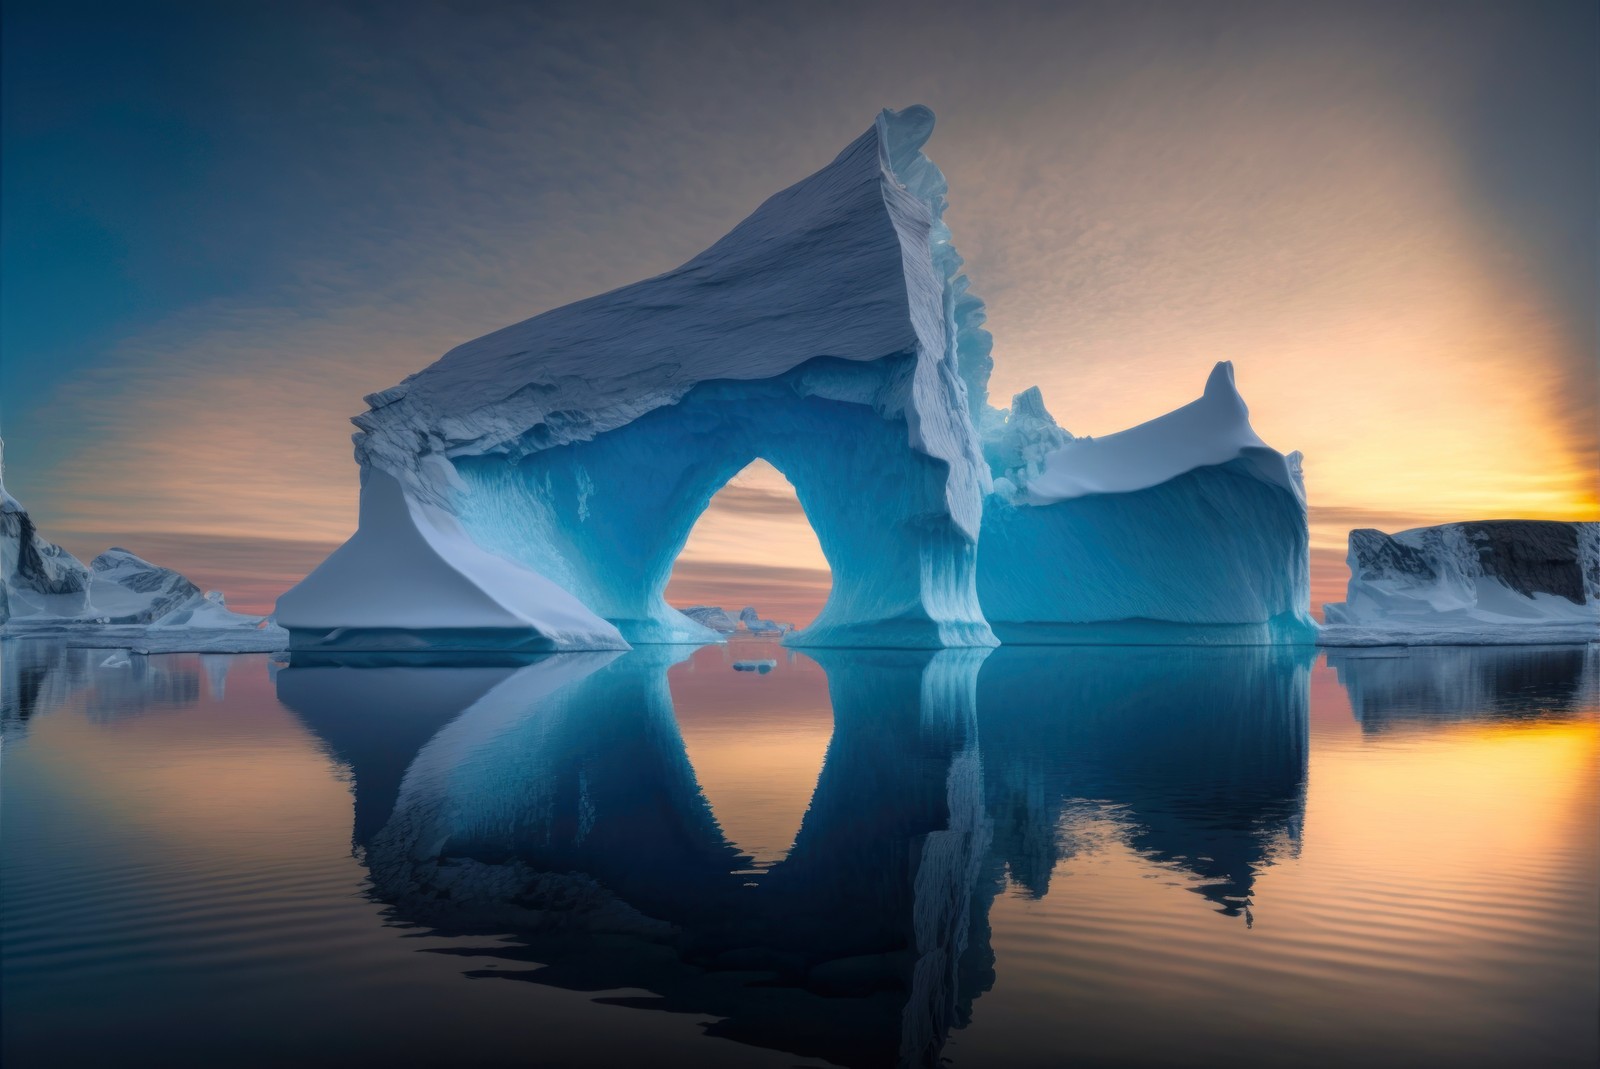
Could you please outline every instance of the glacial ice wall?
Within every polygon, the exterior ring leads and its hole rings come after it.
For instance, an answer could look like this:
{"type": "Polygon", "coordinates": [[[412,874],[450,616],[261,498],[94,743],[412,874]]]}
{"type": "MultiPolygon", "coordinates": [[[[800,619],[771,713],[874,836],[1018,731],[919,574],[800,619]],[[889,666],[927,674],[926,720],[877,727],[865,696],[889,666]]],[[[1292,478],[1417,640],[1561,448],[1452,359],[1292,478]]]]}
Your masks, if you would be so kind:
{"type": "Polygon", "coordinates": [[[1351,572],[1346,601],[1325,605],[1326,626],[1320,640],[1327,645],[1401,645],[1589,642],[1600,639],[1600,522],[1494,520],[1455,523],[1414,529],[1391,535],[1370,528],[1351,531],[1347,559],[1351,572]]]}
{"type": "Polygon", "coordinates": [[[1309,615],[1309,538],[1299,454],[1280,454],[1254,434],[1228,362],[1213,369],[1200,399],[1144,424],[1100,438],[1075,438],[1055,424],[1036,389],[1018,395],[1004,424],[993,424],[985,443],[996,486],[985,505],[977,575],[982,609],[999,638],[1008,642],[1257,644],[1312,641],[1316,631],[1309,615]]]}

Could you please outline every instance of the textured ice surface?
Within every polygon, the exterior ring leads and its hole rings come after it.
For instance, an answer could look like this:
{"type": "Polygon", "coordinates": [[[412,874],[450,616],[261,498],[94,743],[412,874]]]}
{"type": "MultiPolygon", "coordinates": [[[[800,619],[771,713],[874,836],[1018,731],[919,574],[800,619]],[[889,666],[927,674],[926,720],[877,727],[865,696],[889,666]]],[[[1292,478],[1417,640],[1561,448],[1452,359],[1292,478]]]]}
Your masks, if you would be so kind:
{"type": "Polygon", "coordinates": [[[1035,388],[1018,396],[1003,425],[993,423],[985,441],[996,488],[985,502],[978,574],[980,605],[999,638],[1008,642],[1249,644],[1311,641],[1308,529],[1299,454],[1281,455],[1254,434],[1228,362],[1215,365],[1198,400],[1148,422],[1101,438],[1074,438],[1055,424],[1035,388]]]}
{"type": "Polygon", "coordinates": [[[987,405],[992,344],[943,220],[946,180],[921,151],[934,125],[929,110],[887,111],[827,167],[769,199],[718,243],[674,271],[534,317],[460,346],[398,385],[369,395],[354,446],[364,474],[361,531],[278,605],[297,648],[368,650],[439,648],[592,649],[716,640],[718,618],[691,619],[662,598],[672,565],[713,495],[752,460],[766,459],[790,480],[832,571],[831,595],[813,625],[784,639],[789,645],[924,648],[995,645],[991,621],[1026,641],[1084,641],[1083,625],[1106,625],[1118,641],[1292,642],[1310,637],[1305,510],[1296,454],[1285,458],[1255,436],[1227,364],[1218,364],[1199,401],[1115,436],[1076,439],[1053,423],[1037,390],[1019,395],[1008,415],[987,405]]]}
{"type": "Polygon", "coordinates": [[[1370,528],[1351,531],[1347,559],[1352,573],[1345,602],[1325,605],[1326,624],[1319,641],[1326,645],[1421,645],[1538,644],[1600,641],[1600,523],[1512,520],[1455,523],[1404,531],[1391,536],[1370,528]]]}

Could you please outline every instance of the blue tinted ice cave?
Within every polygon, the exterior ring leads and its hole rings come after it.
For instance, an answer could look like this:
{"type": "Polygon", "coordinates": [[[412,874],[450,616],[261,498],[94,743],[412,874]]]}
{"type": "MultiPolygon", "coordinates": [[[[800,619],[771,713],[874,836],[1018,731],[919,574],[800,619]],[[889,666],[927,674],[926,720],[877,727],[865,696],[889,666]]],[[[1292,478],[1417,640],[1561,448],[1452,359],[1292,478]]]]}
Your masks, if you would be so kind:
{"type": "Polygon", "coordinates": [[[991,340],[944,222],[946,179],[921,151],[934,127],[929,109],[887,110],[828,166],[774,196],[708,250],[669,273],[559,308],[464,344],[398,385],[369,395],[355,440],[361,475],[360,527],[350,540],[279,601],[278,618],[299,651],[614,650],[638,644],[716,641],[718,635],[671,608],[662,597],[675,559],[712,496],[753,459],[767,460],[790,480],[833,573],[833,589],[818,619],[785,642],[812,647],[945,648],[1021,642],[1297,642],[1311,639],[1305,507],[1297,455],[1280,455],[1253,434],[1229,364],[1218,364],[1198,401],[1120,434],[1077,439],[1054,423],[1036,389],[1018,396],[1009,412],[988,406],[991,340]]]}

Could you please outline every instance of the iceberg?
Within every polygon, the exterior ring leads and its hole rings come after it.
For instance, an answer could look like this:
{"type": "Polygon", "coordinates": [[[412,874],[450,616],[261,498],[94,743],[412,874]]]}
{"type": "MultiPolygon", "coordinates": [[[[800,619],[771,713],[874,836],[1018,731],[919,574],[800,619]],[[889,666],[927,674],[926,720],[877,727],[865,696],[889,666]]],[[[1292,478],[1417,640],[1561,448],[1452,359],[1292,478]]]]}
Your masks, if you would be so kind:
{"type": "Polygon", "coordinates": [[[1351,572],[1345,602],[1327,604],[1320,643],[1327,646],[1527,644],[1585,643],[1600,640],[1600,522],[1494,520],[1451,523],[1388,534],[1368,528],[1351,531],[1347,559],[1351,572]]]}
{"type": "Polygon", "coordinates": [[[745,606],[736,617],[717,606],[692,606],[679,610],[689,619],[723,636],[744,632],[755,634],[781,635],[795,630],[794,624],[764,620],[753,606],[745,606]]]}
{"type": "Polygon", "coordinates": [[[1242,644],[1310,643],[1317,631],[1309,615],[1309,534],[1300,453],[1281,454],[1262,441],[1252,428],[1228,361],[1212,370],[1200,399],[1133,428],[1098,438],[1075,438],[1054,423],[1036,387],[1017,396],[1009,413],[990,421],[984,447],[992,468],[994,492],[984,502],[977,591],[986,617],[1002,641],[1023,643],[1242,644]]]}
{"type": "Polygon", "coordinates": [[[5,491],[0,466],[0,636],[54,638],[71,647],[135,649],[144,652],[269,652],[287,648],[288,634],[260,617],[229,612],[220,591],[205,592],[176,571],[153,564],[122,548],[116,546],[99,555],[88,566],[40,534],[25,508],[5,491]]]}
{"type": "Polygon", "coordinates": [[[794,630],[794,625],[786,623],[781,623],[761,618],[757,610],[752,606],[746,606],[740,611],[739,620],[745,630],[757,634],[783,634],[794,630]]]}
{"type": "Polygon", "coordinates": [[[9,618],[44,614],[70,616],[81,614],[87,605],[91,573],[78,559],[39,533],[25,508],[5,490],[3,482],[3,459],[0,459],[0,625],[4,625],[9,618]]]}
{"type": "Polygon", "coordinates": [[[739,630],[739,620],[732,616],[723,609],[716,606],[693,606],[682,609],[683,614],[696,622],[722,635],[731,634],[739,630]]]}
{"type": "Polygon", "coordinates": [[[368,395],[353,440],[361,475],[360,527],[352,539],[277,603],[294,650],[377,652],[421,649],[563,651],[717,641],[725,622],[707,606],[690,615],[668,606],[663,595],[674,562],[713,495],[750,462],[764,458],[790,480],[832,572],[832,591],[815,622],[783,637],[791,647],[986,648],[1000,641],[1130,641],[1273,642],[1310,640],[1307,534],[1298,454],[1277,454],[1253,433],[1227,364],[1218,365],[1201,400],[1136,428],[1100,439],[1074,438],[1053,423],[1036,389],[1017,397],[1009,414],[987,405],[992,342],[944,220],[946,179],[921,150],[934,128],[931,110],[887,110],[828,166],[774,196],[705,252],[665,274],[559,308],[461,345],[399,384],[368,395]]]}
{"type": "Polygon", "coordinates": [[[773,197],[707,251],[667,274],[556,309],[460,346],[397,386],[369,395],[354,446],[362,474],[361,527],[351,541],[278,602],[294,649],[345,646],[400,648],[438,643],[597,650],[631,643],[715,641],[714,632],[667,605],[662,595],[673,563],[713,494],[758,456],[791,480],[833,572],[833,591],[814,625],[788,638],[794,644],[926,647],[996,644],[975,596],[975,571],[982,496],[990,483],[969,415],[967,353],[987,347],[963,336],[952,311],[966,298],[960,264],[943,221],[945,180],[920,150],[934,124],[928,108],[886,111],[827,167],[773,197]],[[423,587],[410,578],[419,569],[439,579],[423,587]]]}

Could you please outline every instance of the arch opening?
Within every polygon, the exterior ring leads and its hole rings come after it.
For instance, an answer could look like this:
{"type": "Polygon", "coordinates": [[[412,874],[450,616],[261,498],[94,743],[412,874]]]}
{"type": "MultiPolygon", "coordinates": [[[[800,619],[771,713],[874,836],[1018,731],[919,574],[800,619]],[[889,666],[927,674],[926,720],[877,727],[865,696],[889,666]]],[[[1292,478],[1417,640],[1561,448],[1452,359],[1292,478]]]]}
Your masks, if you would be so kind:
{"type": "MultiPolygon", "coordinates": [[[[667,603],[680,611],[694,609],[697,619],[709,608],[721,608],[732,621],[739,621],[742,610],[753,607],[760,619],[804,629],[818,616],[832,589],[832,572],[817,536],[790,481],[768,461],[758,458],[733,475],[714,495],[696,519],[672,566],[665,592],[667,603]]],[[[754,630],[744,623],[733,633],[743,636],[754,630]]]]}

